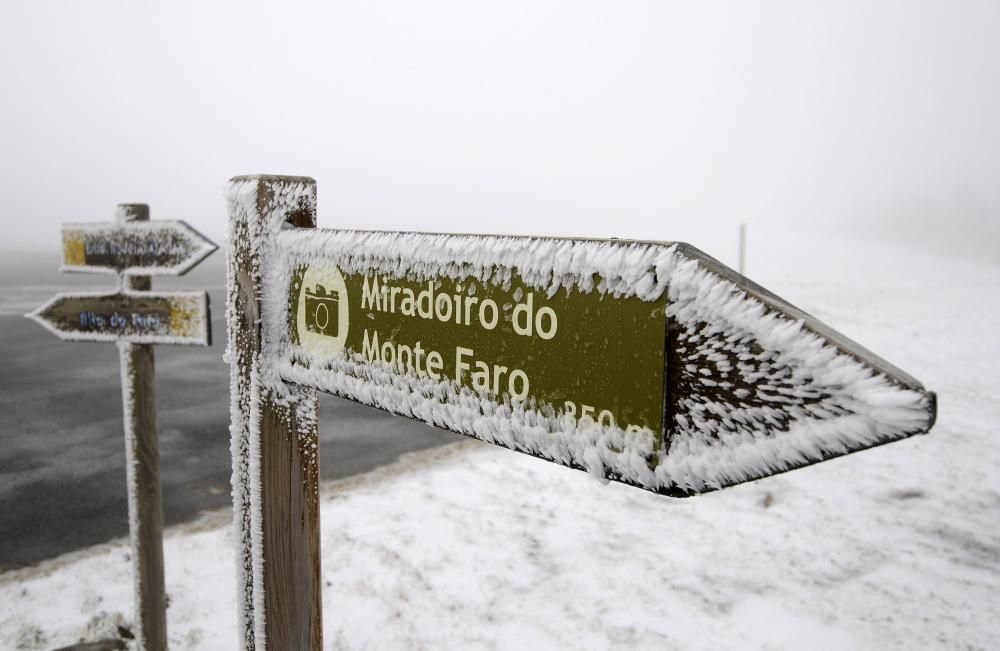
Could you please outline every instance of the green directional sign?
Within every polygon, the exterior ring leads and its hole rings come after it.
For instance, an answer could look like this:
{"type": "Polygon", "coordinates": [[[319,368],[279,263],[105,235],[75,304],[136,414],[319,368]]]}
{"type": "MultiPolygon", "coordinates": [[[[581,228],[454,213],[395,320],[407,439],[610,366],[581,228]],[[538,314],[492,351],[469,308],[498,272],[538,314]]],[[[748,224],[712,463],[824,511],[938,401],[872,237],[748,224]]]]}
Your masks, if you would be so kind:
{"type": "Polygon", "coordinates": [[[271,362],[280,377],[600,475],[674,495],[703,492],[927,431],[934,422],[935,398],[917,380],[774,295],[686,244],[347,231],[282,234],[275,250],[286,259],[263,287],[270,304],[263,321],[271,362]]]}
{"type": "Polygon", "coordinates": [[[665,298],[655,302],[561,289],[550,294],[528,286],[515,273],[507,287],[468,278],[439,277],[420,281],[381,274],[344,274],[333,263],[297,267],[291,285],[289,320],[292,341],[315,358],[327,358],[343,352],[377,366],[439,382],[451,382],[499,402],[529,404],[550,414],[563,414],[590,419],[604,426],[648,430],[661,440],[664,426],[665,298]]]}

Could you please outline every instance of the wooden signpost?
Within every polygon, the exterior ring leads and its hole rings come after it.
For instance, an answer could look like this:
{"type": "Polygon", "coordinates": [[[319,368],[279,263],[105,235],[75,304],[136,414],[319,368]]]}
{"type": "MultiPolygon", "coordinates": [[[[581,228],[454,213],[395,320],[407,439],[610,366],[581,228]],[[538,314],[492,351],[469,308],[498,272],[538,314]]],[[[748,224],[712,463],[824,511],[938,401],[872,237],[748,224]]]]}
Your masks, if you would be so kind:
{"type": "Polygon", "coordinates": [[[239,580],[241,641],[243,649],[320,649],[322,641],[318,487],[317,389],[663,495],[689,496],[753,480],[929,431],[936,416],[936,397],[909,375],[698,250],[683,243],[315,230],[316,190],[311,178],[253,176],[233,178],[228,191],[231,233],[228,276],[235,528],[243,543],[239,580]]]}
{"type": "Polygon", "coordinates": [[[115,222],[98,224],[68,224],[63,227],[63,271],[118,273],[119,287],[115,293],[62,293],[28,315],[63,340],[116,342],[120,349],[130,532],[135,590],[135,637],[139,650],[163,651],[167,645],[158,444],[155,413],[153,344],[209,345],[211,340],[208,296],[206,292],[151,292],[150,274],[183,275],[217,247],[184,223],[175,221],[149,222],[149,209],[145,204],[119,204],[115,222]]]}

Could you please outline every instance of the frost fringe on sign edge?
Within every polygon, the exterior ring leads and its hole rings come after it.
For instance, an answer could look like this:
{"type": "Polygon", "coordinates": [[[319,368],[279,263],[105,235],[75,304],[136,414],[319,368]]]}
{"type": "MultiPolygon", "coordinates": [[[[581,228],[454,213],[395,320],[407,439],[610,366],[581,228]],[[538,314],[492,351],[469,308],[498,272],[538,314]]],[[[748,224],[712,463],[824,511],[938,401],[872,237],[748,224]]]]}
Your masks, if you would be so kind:
{"type": "Polygon", "coordinates": [[[635,296],[646,301],[656,301],[667,288],[669,274],[675,263],[674,247],[640,242],[583,240],[502,236],[478,236],[370,231],[292,230],[278,232],[278,248],[306,261],[335,260],[346,274],[378,272],[398,278],[410,277],[421,280],[444,276],[456,279],[470,277],[508,289],[515,271],[526,284],[551,297],[561,289],[575,289],[588,293],[593,291],[618,297],[635,296]]]}
{"type": "MultiPolygon", "coordinates": [[[[242,633],[240,637],[240,649],[254,649],[257,626],[256,610],[258,586],[262,586],[262,578],[260,570],[259,489],[254,502],[254,479],[259,480],[259,465],[250,466],[253,455],[251,448],[251,428],[259,429],[259,414],[254,406],[255,400],[249,400],[248,413],[244,415],[242,400],[245,394],[249,397],[256,388],[254,381],[258,364],[256,354],[251,361],[250,382],[245,387],[236,359],[241,341],[237,340],[240,330],[238,322],[237,302],[240,289],[233,277],[236,262],[234,250],[241,234],[234,231],[234,226],[238,223],[248,228],[244,238],[249,249],[246,253],[252,266],[260,263],[257,248],[260,238],[248,231],[260,223],[253,198],[257,183],[230,183],[226,189],[229,217],[226,257],[227,275],[227,347],[223,356],[230,364],[230,432],[231,444],[233,517],[234,537],[236,541],[235,558],[238,597],[237,626],[242,633]],[[254,504],[259,514],[254,517],[254,504]],[[244,195],[251,193],[249,202],[244,195]],[[246,575],[249,563],[250,576],[246,575]]],[[[261,636],[259,649],[265,649],[264,640],[261,636]]]]}
{"type": "Polygon", "coordinates": [[[284,378],[494,443],[658,491],[702,491],[752,479],[911,434],[930,425],[928,396],[901,386],[784,314],[754,297],[672,246],[656,243],[351,231],[283,230],[275,232],[282,255],[273,256],[264,270],[264,305],[276,306],[263,315],[269,355],[262,371],[268,385],[280,387],[284,378]],[[716,439],[675,423],[668,424],[674,436],[669,450],[656,450],[651,431],[627,431],[542,413],[532,404],[500,403],[449,382],[399,375],[391,367],[366,364],[360,358],[308,359],[308,369],[301,362],[306,353],[290,344],[286,309],[290,280],[295,266],[335,261],[344,273],[375,273],[416,280],[445,276],[457,279],[471,277],[508,288],[515,272],[526,284],[551,296],[562,288],[654,301],[669,291],[668,314],[683,325],[700,321],[717,324],[732,338],[750,336],[796,369],[799,382],[836,386],[855,412],[828,418],[798,417],[786,431],[772,432],[767,420],[759,418],[733,436],[716,439]]]}

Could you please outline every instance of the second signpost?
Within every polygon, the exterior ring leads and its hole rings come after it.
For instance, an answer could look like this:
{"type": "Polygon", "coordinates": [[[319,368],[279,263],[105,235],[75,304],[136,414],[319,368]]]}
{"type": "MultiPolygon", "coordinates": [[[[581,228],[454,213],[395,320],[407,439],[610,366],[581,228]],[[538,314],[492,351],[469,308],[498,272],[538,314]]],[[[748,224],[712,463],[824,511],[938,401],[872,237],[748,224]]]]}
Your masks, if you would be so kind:
{"type": "Polygon", "coordinates": [[[63,271],[117,273],[117,292],[60,294],[35,311],[27,315],[64,340],[117,342],[120,351],[130,534],[135,588],[135,636],[138,649],[153,651],[166,650],[167,642],[158,440],[155,413],[153,344],[210,345],[208,293],[195,291],[152,293],[150,275],[182,275],[211,254],[218,247],[182,222],[170,221],[150,222],[147,204],[120,204],[114,222],[63,225],[63,271]]]}

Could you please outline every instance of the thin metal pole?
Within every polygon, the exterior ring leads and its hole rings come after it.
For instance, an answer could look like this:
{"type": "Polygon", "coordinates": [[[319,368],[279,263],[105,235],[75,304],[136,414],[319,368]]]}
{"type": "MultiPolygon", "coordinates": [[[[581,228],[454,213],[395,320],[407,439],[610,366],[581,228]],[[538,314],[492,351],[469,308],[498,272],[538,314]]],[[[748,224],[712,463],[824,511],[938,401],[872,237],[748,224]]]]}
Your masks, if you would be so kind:
{"type": "MultiPolygon", "coordinates": [[[[167,646],[166,623],[166,605],[162,537],[162,514],[158,441],[155,408],[154,379],[154,356],[152,344],[119,343],[124,421],[129,516],[134,578],[135,637],[138,649],[145,651],[165,651],[167,646]]],[[[117,219],[122,222],[149,221],[149,210],[146,204],[119,204],[117,219]]],[[[122,279],[122,289],[142,291],[152,289],[150,276],[127,276],[122,279]]]]}
{"type": "Polygon", "coordinates": [[[746,275],[746,223],[740,223],[739,232],[739,249],[738,270],[741,275],[746,275]]]}

